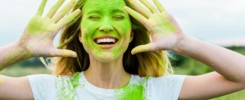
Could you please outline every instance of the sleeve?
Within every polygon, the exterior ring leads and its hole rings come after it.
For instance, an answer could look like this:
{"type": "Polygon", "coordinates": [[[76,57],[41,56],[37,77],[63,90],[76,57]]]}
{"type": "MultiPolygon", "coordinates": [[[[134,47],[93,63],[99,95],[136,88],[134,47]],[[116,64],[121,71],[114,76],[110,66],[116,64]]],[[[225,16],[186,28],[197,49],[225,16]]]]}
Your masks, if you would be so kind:
{"type": "Polygon", "coordinates": [[[34,99],[35,100],[55,100],[56,94],[55,87],[55,83],[56,77],[51,75],[47,75],[41,74],[39,75],[33,75],[27,76],[30,83],[30,84],[32,91],[34,99]]]}
{"type": "Polygon", "coordinates": [[[156,78],[150,78],[149,81],[148,80],[150,87],[149,85],[150,90],[149,88],[150,91],[148,91],[151,96],[152,100],[161,100],[159,99],[166,100],[178,100],[178,98],[180,94],[181,89],[184,82],[185,76],[181,75],[168,75],[164,76],[156,78]]]}

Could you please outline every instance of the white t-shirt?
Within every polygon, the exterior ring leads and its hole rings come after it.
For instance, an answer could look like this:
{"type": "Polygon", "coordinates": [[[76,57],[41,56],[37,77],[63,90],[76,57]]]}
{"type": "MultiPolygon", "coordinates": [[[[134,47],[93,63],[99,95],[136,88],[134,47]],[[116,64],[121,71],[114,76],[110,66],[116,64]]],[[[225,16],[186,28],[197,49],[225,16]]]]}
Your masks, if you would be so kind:
{"type": "Polygon", "coordinates": [[[156,77],[140,77],[137,75],[131,75],[131,78],[129,84],[124,87],[120,89],[106,89],[97,87],[87,81],[85,77],[83,72],[79,73],[75,73],[72,77],[63,76],[55,77],[57,76],[47,75],[32,75],[28,76],[29,81],[31,86],[34,98],[34,100],[177,100],[179,96],[181,88],[183,84],[185,77],[186,76],[178,75],[167,75],[160,77],[154,78],[156,77]]]}

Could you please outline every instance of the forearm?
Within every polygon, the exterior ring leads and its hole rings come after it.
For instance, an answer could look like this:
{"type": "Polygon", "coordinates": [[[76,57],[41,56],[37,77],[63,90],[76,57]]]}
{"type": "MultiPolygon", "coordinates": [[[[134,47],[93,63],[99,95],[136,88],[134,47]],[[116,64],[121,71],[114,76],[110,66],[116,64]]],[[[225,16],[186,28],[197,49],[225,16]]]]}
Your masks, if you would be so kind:
{"type": "Polygon", "coordinates": [[[8,45],[1,47],[0,48],[0,70],[1,70],[7,67],[8,66],[23,60],[27,59],[31,57],[32,56],[27,54],[29,53],[23,48],[19,45],[18,44],[17,42],[13,43],[12,43],[8,45]]]}
{"type": "Polygon", "coordinates": [[[204,42],[200,40],[195,39],[188,37],[184,37],[177,45],[174,51],[180,54],[193,58],[202,62],[212,68],[216,71],[221,74],[226,78],[232,81],[245,83],[245,72],[244,74],[245,68],[245,58],[244,56],[240,54],[224,48],[211,44],[204,42]]]}

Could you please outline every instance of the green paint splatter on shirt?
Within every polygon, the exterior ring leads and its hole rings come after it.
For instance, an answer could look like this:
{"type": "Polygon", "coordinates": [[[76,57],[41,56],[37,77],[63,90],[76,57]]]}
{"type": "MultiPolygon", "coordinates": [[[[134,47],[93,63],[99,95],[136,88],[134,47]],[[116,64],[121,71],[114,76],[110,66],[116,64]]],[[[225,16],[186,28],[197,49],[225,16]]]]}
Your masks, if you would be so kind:
{"type": "Polygon", "coordinates": [[[147,85],[145,83],[149,78],[149,76],[147,76],[142,80],[141,79],[140,84],[130,84],[122,89],[122,90],[123,91],[118,93],[118,98],[119,96],[118,100],[146,100],[145,94],[146,96],[145,90],[145,86],[143,85],[147,85]]]}
{"type": "Polygon", "coordinates": [[[145,100],[145,95],[144,97],[145,90],[143,85],[131,84],[129,84],[131,85],[124,88],[123,89],[123,93],[120,93],[118,97],[119,97],[118,100],[145,100]]]}
{"type": "MultiPolygon", "coordinates": [[[[80,72],[76,72],[72,77],[63,76],[59,76],[56,81],[56,85],[57,99],[60,100],[76,100],[77,98],[76,89],[78,88],[82,88],[85,86],[85,82],[81,82],[79,81],[81,77],[81,73],[80,72]]],[[[114,89],[115,91],[115,95],[114,95],[117,99],[115,100],[146,100],[146,90],[145,88],[147,84],[146,83],[149,78],[149,76],[147,76],[135,83],[130,83],[126,86],[124,88],[118,89],[114,89]]]]}
{"type": "Polygon", "coordinates": [[[80,84],[79,80],[80,76],[80,73],[75,73],[74,75],[70,80],[74,88],[77,88],[80,84]]]}
{"type": "Polygon", "coordinates": [[[59,76],[58,79],[57,78],[55,85],[56,83],[56,88],[57,96],[58,100],[75,100],[76,94],[76,88],[81,86],[81,87],[85,86],[83,84],[79,82],[80,77],[80,73],[76,73],[71,77],[59,76]]]}

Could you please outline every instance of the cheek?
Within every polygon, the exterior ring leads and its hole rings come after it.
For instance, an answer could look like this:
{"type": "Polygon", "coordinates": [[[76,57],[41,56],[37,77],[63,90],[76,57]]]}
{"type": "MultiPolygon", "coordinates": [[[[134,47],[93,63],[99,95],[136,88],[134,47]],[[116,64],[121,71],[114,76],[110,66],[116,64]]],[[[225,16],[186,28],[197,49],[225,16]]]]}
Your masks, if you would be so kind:
{"type": "Polygon", "coordinates": [[[89,38],[90,36],[88,32],[89,32],[88,29],[81,27],[81,34],[79,38],[81,43],[82,43],[85,50],[88,51],[85,49],[90,49],[88,48],[92,46],[88,46],[92,43],[89,42],[89,38]]]}
{"type": "Polygon", "coordinates": [[[85,42],[89,40],[92,36],[93,34],[96,30],[96,26],[92,24],[87,21],[83,21],[81,24],[81,28],[80,26],[82,37],[82,41],[85,42]]]}
{"type": "Polygon", "coordinates": [[[80,27],[81,25],[80,29],[82,30],[82,33],[87,33],[85,34],[90,33],[94,33],[96,30],[98,26],[98,24],[93,22],[86,19],[82,19],[84,20],[82,21],[80,27]]]}
{"type": "Polygon", "coordinates": [[[131,31],[132,27],[131,29],[131,23],[127,21],[123,21],[125,22],[115,23],[114,24],[115,28],[117,29],[120,34],[127,37],[130,36],[131,31]]]}
{"type": "Polygon", "coordinates": [[[87,47],[91,47],[88,45],[91,45],[91,41],[89,37],[90,37],[89,33],[83,33],[81,39],[82,37],[82,42],[83,46],[87,48],[87,47]]]}
{"type": "Polygon", "coordinates": [[[128,28],[122,28],[120,31],[121,34],[122,32],[122,36],[124,37],[126,43],[130,41],[131,32],[131,28],[130,27],[128,28]]]}

